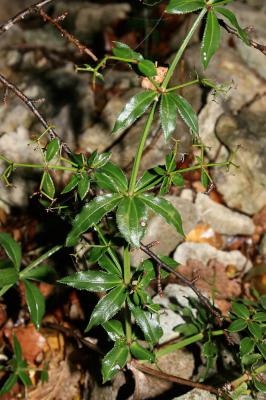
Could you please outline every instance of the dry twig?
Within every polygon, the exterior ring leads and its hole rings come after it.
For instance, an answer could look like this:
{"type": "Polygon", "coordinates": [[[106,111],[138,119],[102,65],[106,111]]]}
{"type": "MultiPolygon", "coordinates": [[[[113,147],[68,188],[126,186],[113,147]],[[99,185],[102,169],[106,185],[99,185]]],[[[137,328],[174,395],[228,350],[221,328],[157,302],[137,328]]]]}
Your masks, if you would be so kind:
{"type": "Polygon", "coordinates": [[[38,110],[34,104],[34,101],[33,101],[26,96],[20,89],[1,74],[0,75],[0,81],[5,87],[6,88],[11,91],[25,103],[29,109],[30,109],[40,122],[47,131],[50,138],[50,139],[57,138],[59,139],[63,149],[69,154],[72,153],[70,149],[67,144],[62,141],[56,132],[48,123],[38,110]]]}

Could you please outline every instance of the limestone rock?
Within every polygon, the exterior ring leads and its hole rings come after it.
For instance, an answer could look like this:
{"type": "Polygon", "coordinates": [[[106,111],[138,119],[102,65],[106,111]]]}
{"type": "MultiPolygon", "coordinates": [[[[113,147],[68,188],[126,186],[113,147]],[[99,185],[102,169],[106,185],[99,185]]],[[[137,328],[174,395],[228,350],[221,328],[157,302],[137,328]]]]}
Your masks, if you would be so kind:
{"type": "Polygon", "coordinates": [[[181,396],[176,397],[173,399],[171,400],[216,400],[216,396],[215,395],[203,390],[199,389],[193,389],[193,390],[181,396]]]}

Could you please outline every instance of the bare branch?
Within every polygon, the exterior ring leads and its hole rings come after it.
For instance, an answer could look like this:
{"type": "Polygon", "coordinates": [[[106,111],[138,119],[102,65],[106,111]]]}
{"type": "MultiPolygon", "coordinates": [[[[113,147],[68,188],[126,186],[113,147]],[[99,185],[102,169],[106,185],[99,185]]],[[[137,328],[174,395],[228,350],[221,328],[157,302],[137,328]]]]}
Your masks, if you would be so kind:
{"type": "Polygon", "coordinates": [[[160,259],[155,253],[150,250],[149,246],[145,245],[141,243],[140,249],[152,258],[157,264],[157,265],[161,267],[167,271],[173,274],[181,281],[187,286],[191,288],[197,296],[198,297],[200,302],[208,309],[215,318],[217,324],[221,326],[223,322],[223,319],[221,315],[214,307],[210,302],[201,292],[194,284],[194,282],[189,280],[185,276],[178,272],[174,270],[162,261],[160,259]]]}
{"type": "Polygon", "coordinates": [[[72,153],[70,149],[67,145],[67,144],[63,142],[55,131],[48,123],[38,110],[34,104],[34,101],[33,101],[26,96],[20,89],[1,74],[0,75],[0,81],[5,87],[6,88],[11,91],[25,103],[29,109],[30,109],[40,122],[47,131],[50,138],[50,139],[57,138],[59,139],[63,148],[68,154],[72,153]]]}
{"type": "Polygon", "coordinates": [[[5,32],[7,31],[14,26],[14,25],[23,20],[30,15],[38,13],[41,8],[42,8],[53,1],[55,0],[43,0],[25,9],[21,12],[11,18],[6,22],[0,26],[0,35],[5,32]]]}
{"type": "Polygon", "coordinates": [[[47,14],[43,9],[40,9],[39,12],[42,17],[44,21],[49,21],[67,40],[79,49],[80,53],[88,55],[95,61],[97,61],[97,57],[93,54],[91,50],[89,49],[84,45],[75,37],[64,29],[62,27],[58,22],[57,19],[54,19],[47,14]]]}
{"type": "MultiPolygon", "coordinates": [[[[258,43],[252,39],[249,38],[250,46],[258,50],[263,54],[266,56],[266,46],[259,43],[258,43]]],[[[239,38],[239,36],[236,30],[232,28],[228,25],[221,19],[219,19],[219,24],[229,33],[239,38]]]]}

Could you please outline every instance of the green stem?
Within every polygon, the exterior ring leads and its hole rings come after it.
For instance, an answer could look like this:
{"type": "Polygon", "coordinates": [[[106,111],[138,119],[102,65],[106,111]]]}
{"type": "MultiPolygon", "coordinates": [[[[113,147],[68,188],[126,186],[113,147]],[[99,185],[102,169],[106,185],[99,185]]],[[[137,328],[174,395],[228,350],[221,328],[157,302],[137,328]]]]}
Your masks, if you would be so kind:
{"type": "Polygon", "coordinates": [[[17,163],[12,163],[13,168],[18,168],[18,167],[22,168],[26,168],[43,169],[48,169],[59,170],[63,170],[67,171],[76,172],[77,170],[77,168],[68,167],[59,165],[55,165],[47,164],[48,165],[42,164],[35,164],[17,163]]]}
{"type": "Polygon", "coordinates": [[[194,84],[201,82],[199,81],[201,80],[197,79],[189,82],[183,83],[185,84],[175,86],[165,90],[167,91],[165,92],[169,92],[181,89],[182,88],[193,85],[194,84]]]}
{"type": "Polygon", "coordinates": [[[137,151],[132,170],[132,172],[129,185],[129,194],[133,194],[135,187],[137,179],[140,164],[146,140],[150,131],[154,116],[155,110],[157,104],[155,102],[152,107],[147,120],[140,140],[137,151]]]}
{"type": "Polygon", "coordinates": [[[257,377],[255,376],[261,373],[266,371],[266,364],[263,364],[263,365],[255,369],[252,374],[248,373],[245,373],[241,376],[232,382],[231,383],[233,389],[237,388],[240,385],[244,382],[245,382],[251,379],[252,376],[257,377]]]}
{"type": "Polygon", "coordinates": [[[107,241],[104,236],[99,226],[95,225],[94,226],[95,228],[99,236],[99,237],[107,248],[107,252],[110,256],[116,266],[119,272],[120,270],[121,272],[121,267],[118,259],[115,253],[108,242],[107,241]]]}
{"type": "MultiPolygon", "coordinates": [[[[131,280],[131,262],[130,255],[129,246],[128,246],[124,248],[123,258],[124,260],[124,282],[127,287],[130,284],[131,280]]],[[[131,315],[127,302],[126,301],[125,308],[125,327],[127,342],[131,343],[132,336],[131,315]]]]}
{"type": "MultiPolygon", "coordinates": [[[[193,343],[200,341],[205,337],[204,333],[199,333],[195,335],[175,343],[166,346],[156,351],[156,357],[158,358],[162,356],[170,353],[178,349],[184,348],[185,347],[193,343]]],[[[211,336],[219,336],[224,334],[224,330],[219,330],[211,332],[211,336]]]]}
{"type": "Polygon", "coordinates": [[[183,54],[190,40],[197,28],[207,11],[207,9],[206,8],[202,9],[202,10],[193,24],[189,32],[176,54],[176,55],[169,68],[163,82],[161,86],[162,89],[166,89],[169,82],[175,70],[177,65],[183,54]]]}

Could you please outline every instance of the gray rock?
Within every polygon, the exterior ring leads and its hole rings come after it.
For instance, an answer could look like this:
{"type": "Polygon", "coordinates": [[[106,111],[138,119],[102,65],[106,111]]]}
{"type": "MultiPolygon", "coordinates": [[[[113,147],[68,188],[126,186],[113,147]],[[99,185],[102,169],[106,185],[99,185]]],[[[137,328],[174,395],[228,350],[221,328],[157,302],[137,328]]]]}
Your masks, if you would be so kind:
{"type": "MultiPolygon", "coordinates": [[[[169,255],[184,238],[177,232],[175,228],[168,224],[160,215],[155,215],[149,220],[145,237],[144,236],[143,241],[146,245],[156,240],[160,241],[158,245],[154,246],[153,251],[157,254],[169,255]]],[[[196,208],[194,204],[182,198],[168,195],[164,197],[174,205],[181,215],[183,223],[184,232],[187,233],[194,227],[197,222],[198,218],[196,208]]],[[[133,252],[132,261],[133,265],[137,265],[144,259],[149,258],[142,251],[138,250],[133,252]]]]}
{"type": "Polygon", "coordinates": [[[208,196],[199,192],[197,196],[195,202],[200,219],[204,222],[212,226],[212,227],[216,232],[227,235],[253,235],[255,227],[253,221],[249,217],[239,213],[235,212],[224,206],[215,202],[208,196]]]}
{"type": "Polygon", "coordinates": [[[183,286],[176,284],[168,284],[165,288],[163,292],[163,296],[157,295],[153,297],[153,301],[155,304],[159,304],[163,307],[160,311],[160,324],[163,330],[163,336],[160,338],[159,343],[162,344],[179,337],[181,335],[173,330],[176,326],[185,322],[181,316],[177,313],[173,311],[169,308],[171,303],[173,300],[179,304],[184,307],[189,305],[187,298],[191,297],[195,298],[196,296],[194,292],[188,287],[183,286]]]}
{"type": "Polygon", "coordinates": [[[251,262],[238,250],[227,252],[219,250],[208,244],[203,243],[199,243],[185,242],[178,246],[174,254],[174,259],[181,264],[185,265],[189,259],[196,260],[203,263],[207,265],[209,261],[214,259],[222,264],[227,265],[234,265],[239,272],[243,273],[248,271],[252,266],[251,262]]]}
{"type": "Polygon", "coordinates": [[[181,396],[176,397],[171,400],[216,400],[216,396],[215,395],[203,390],[199,389],[193,389],[193,390],[181,396]]]}
{"type": "Polygon", "coordinates": [[[266,235],[265,233],[261,241],[259,249],[260,249],[260,254],[264,257],[266,258],[266,235]]]}

